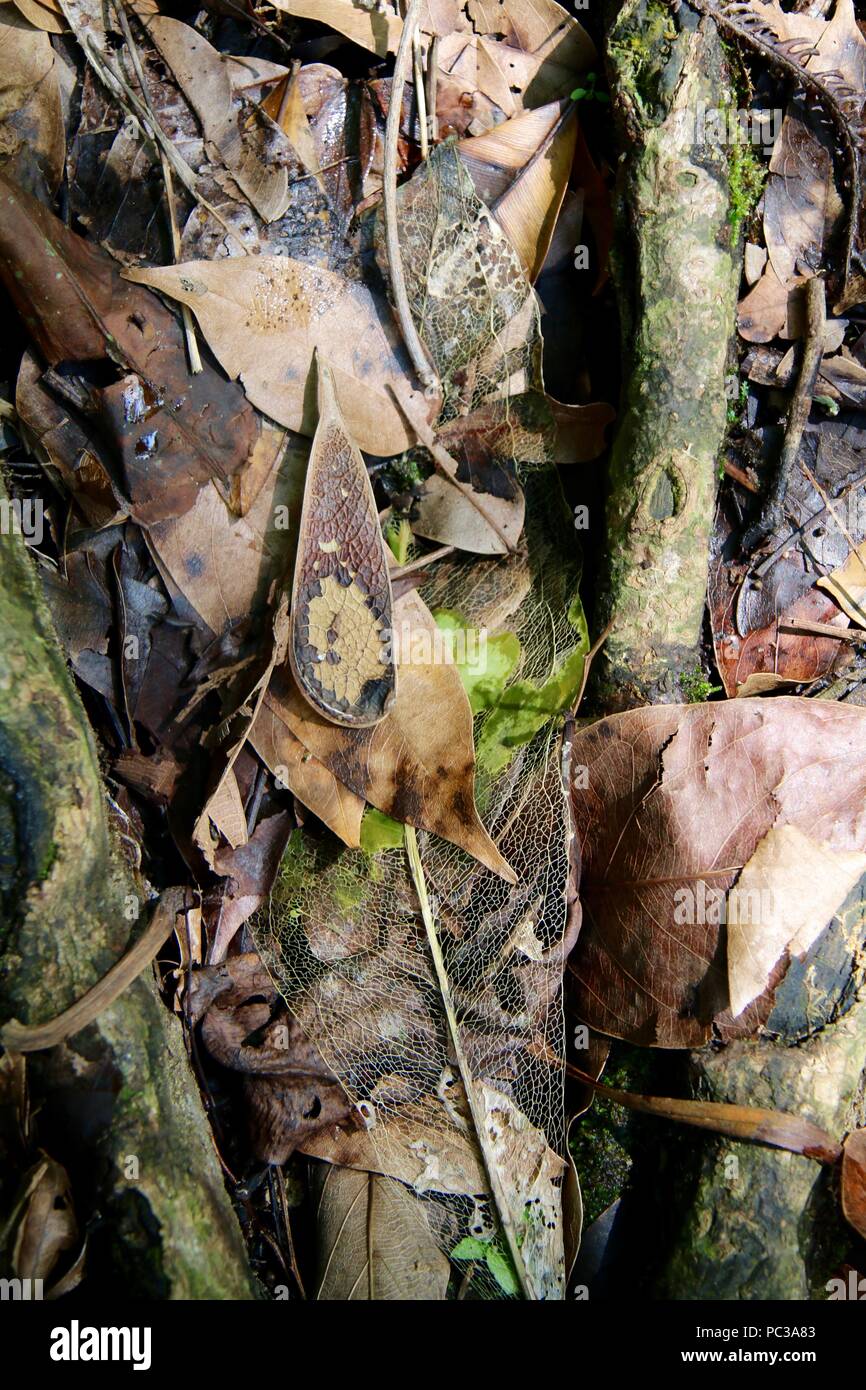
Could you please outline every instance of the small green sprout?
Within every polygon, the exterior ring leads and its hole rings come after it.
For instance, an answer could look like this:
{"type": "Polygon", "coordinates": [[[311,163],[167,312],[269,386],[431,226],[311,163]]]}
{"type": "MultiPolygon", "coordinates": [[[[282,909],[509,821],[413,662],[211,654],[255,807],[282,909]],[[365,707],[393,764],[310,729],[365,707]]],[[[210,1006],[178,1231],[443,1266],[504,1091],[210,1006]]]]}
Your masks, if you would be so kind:
{"type": "Polygon", "coordinates": [[[603,104],[609,104],[610,99],[608,94],[597,90],[597,74],[589,71],[584,78],[585,86],[580,86],[574,89],[571,94],[571,99],[577,102],[583,100],[588,102],[594,100],[603,104]]]}
{"type": "Polygon", "coordinates": [[[681,673],[679,677],[679,683],[688,703],[699,703],[708,700],[711,695],[722,692],[722,687],[713,685],[704,677],[700,665],[696,663],[694,667],[681,673]]]}

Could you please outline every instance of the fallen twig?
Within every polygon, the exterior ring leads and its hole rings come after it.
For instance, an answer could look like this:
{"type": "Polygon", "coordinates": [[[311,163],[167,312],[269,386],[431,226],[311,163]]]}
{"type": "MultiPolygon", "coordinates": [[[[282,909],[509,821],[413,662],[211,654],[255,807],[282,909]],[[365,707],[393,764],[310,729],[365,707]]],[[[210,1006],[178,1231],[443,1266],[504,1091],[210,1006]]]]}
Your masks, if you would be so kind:
{"type": "Polygon", "coordinates": [[[418,334],[411,312],[406,291],[397,225],[397,189],[396,182],[397,150],[404,88],[413,50],[413,37],[417,24],[422,0],[409,0],[395,62],[385,136],[383,178],[383,203],[386,251],[395,310],[406,347],[426,394],[434,397],[440,390],[439,382],[428,353],[418,334]]]}
{"type": "Polygon", "coordinates": [[[815,384],[823,355],[826,319],[826,294],[824,280],[814,275],[806,284],[806,330],[800,367],[788,415],[783,445],[775,477],[760,518],[747,532],[743,540],[743,551],[750,552],[780,526],[790,476],[796,464],[804,430],[810,414],[815,384]]]}

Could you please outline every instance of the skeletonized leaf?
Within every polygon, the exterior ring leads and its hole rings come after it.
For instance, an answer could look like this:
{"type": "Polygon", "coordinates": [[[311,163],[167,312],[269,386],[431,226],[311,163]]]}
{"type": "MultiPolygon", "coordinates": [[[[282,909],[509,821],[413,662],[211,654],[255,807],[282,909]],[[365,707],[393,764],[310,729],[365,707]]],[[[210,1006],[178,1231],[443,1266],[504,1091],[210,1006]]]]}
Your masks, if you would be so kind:
{"type": "Polygon", "coordinates": [[[375,500],[366,466],[340,415],[330,368],[318,357],[319,420],[309,459],[292,589],[290,661],[299,689],[315,710],[333,722],[357,729],[381,722],[395,698],[396,683],[394,663],[388,648],[391,640],[392,599],[387,557],[375,500]]]}
{"type": "Polygon", "coordinates": [[[849,874],[835,875],[838,857],[866,852],[866,714],[857,707],[781,696],[771,700],[740,699],[721,704],[655,707],[613,716],[580,731],[573,740],[571,766],[583,769],[572,797],[580,852],[584,926],[569,964],[578,1016],[602,1033],[660,1047],[700,1047],[715,1029],[723,1036],[750,1033],[770,1016],[776,986],[788,967],[787,949],[798,951],[803,921],[785,869],[762,874],[757,897],[746,898],[750,876],[743,873],[770,830],[780,832],[783,846],[795,829],[809,841],[809,862],[820,866],[826,855],[834,873],[824,873],[812,928],[823,929],[844,900],[849,874]],[[753,1000],[733,1021],[728,966],[734,970],[734,990],[744,978],[739,946],[725,960],[725,926],[732,918],[757,917],[749,938],[761,950],[763,914],[771,918],[777,898],[785,927],[761,964],[763,986],[755,999],[753,980],[736,1001],[753,1000]]]}
{"type": "MultiPolygon", "coordinates": [[[[381,457],[396,454],[415,442],[415,434],[389,392],[391,384],[399,389],[412,380],[412,370],[387,304],[363,283],[347,281],[338,274],[285,257],[248,256],[126,272],[127,278],[162,291],[191,308],[212,350],[230,377],[239,378],[250,401],[278,422],[312,437],[318,414],[310,387],[314,353],[318,350],[327,360],[333,373],[337,402],[357,447],[381,457]]],[[[433,407],[420,392],[410,392],[411,408],[428,420],[433,407]]]]}

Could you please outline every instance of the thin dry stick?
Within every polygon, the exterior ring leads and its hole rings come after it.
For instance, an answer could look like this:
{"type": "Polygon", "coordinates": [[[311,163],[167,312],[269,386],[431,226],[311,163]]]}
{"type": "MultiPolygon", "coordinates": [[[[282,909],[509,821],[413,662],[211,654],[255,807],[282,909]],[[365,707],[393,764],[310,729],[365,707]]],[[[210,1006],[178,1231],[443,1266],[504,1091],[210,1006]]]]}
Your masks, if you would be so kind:
{"type": "Polygon", "coordinates": [[[406,347],[415,369],[427,395],[432,397],[440,391],[438,378],[413,321],[407,295],[397,227],[397,149],[404,88],[412,53],[412,40],[417,24],[422,0],[409,0],[395,62],[385,136],[383,179],[383,203],[386,251],[395,310],[406,347]]]}
{"type": "Polygon", "coordinates": [[[95,72],[124,110],[131,111],[146,134],[165,154],[170,165],[179,180],[199,205],[209,213],[239,245],[244,254],[249,254],[234,230],[215,207],[201,195],[198,189],[196,175],[159,126],[150,116],[146,107],[106,55],[102,54],[91,35],[85,33],[79,40],[95,72]]]}
{"type": "MultiPolygon", "coordinates": [[[[841,1156],[842,1146],[826,1132],[801,1116],[759,1107],[749,1107],[729,1103],[647,1096],[619,1090],[603,1083],[567,1062],[564,1067],[568,1074],[625,1108],[724,1134],[734,1138],[780,1148],[806,1156],[826,1165],[834,1165],[841,1156]]],[[[550,1059],[552,1064],[559,1064],[559,1059],[550,1059]]]]}
{"type": "Polygon", "coordinates": [[[24,1025],[14,1019],[5,1024],[0,1032],[0,1041],[7,1050],[21,1053],[42,1050],[55,1046],[66,1038],[80,1031],[102,1013],[133,981],[153,959],[174,928],[177,915],[183,910],[184,889],[172,888],[165,891],[156,906],[150,923],[142,935],[122,958],[80,999],[49,1022],[37,1025],[24,1025]]]}
{"type": "Polygon", "coordinates": [[[418,847],[415,828],[407,824],[404,828],[407,854],[411,875],[416,891],[434,968],[445,1011],[449,1034],[469,1107],[488,1181],[517,1278],[525,1297],[531,1301],[535,1297],[516,1237],[514,1226],[500,1178],[495,1166],[488,1159],[485,1140],[484,1117],[479,1106],[476,1085],[462,1046],[456,1012],[435,923],[427,892],[426,881],[418,847]]]}
{"type": "Polygon", "coordinates": [[[427,160],[429,152],[428,121],[426,103],[426,96],[423,72],[423,60],[420,34],[416,27],[413,37],[413,69],[415,94],[420,132],[420,144],[422,160],[427,160]]]}
{"type": "Polygon", "coordinates": [[[438,119],[436,109],[438,70],[439,36],[434,35],[428,51],[427,66],[427,79],[426,102],[429,125],[430,139],[434,144],[438,139],[438,119]]]}
{"type": "MultiPolygon", "coordinates": [[[[155,126],[159,124],[157,113],[150,98],[138,49],[123,4],[123,0],[113,0],[114,8],[121,26],[144,102],[155,126]]],[[[158,149],[165,190],[173,259],[176,265],[182,258],[180,236],[177,220],[170,165],[160,145],[158,149]]],[[[201,373],[203,369],[196,336],[194,323],[189,306],[184,304],[180,307],[190,369],[193,374],[201,373]]]]}
{"type": "Polygon", "coordinates": [[[452,545],[442,545],[413,561],[392,570],[389,575],[392,583],[453,553],[456,547],[452,545]]]}
{"type": "Polygon", "coordinates": [[[825,637],[851,643],[859,643],[866,640],[866,629],[849,627],[845,628],[839,627],[834,624],[807,620],[779,622],[778,627],[779,633],[790,633],[798,635],[825,637]]]}
{"type": "Polygon", "coordinates": [[[804,430],[811,410],[814,388],[824,349],[826,318],[826,294],[824,281],[815,275],[806,283],[806,331],[800,368],[788,415],[783,445],[775,478],[760,519],[747,533],[743,541],[744,551],[749,552],[778,528],[782,521],[784,504],[790,475],[795,467],[804,430]]]}

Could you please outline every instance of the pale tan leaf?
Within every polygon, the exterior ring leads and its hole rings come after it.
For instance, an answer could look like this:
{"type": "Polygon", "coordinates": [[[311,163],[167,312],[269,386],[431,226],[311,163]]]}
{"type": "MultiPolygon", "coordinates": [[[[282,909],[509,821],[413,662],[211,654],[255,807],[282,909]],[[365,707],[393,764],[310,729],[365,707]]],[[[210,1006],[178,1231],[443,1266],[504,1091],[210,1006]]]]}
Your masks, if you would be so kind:
{"type": "Polygon", "coordinates": [[[398,1183],[378,1175],[327,1165],[315,1175],[316,1189],[318,1276],[316,1294],[318,1300],[359,1301],[437,1301],[445,1299],[450,1275],[450,1262],[439,1248],[416,1198],[398,1183]]]}
{"type": "Polygon", "coordinates": [[[67,25],[59,8],[53,0],[14,0],[15,7],[29,24],[47,33],[61,34],[67,30],[67,25]]]}
{"type": "Polygon", "coordinates": [[[382,57],[396,50],[402,31],[402,22],[392,5],[386,2],[382,11],[376,5],[368,8],[355,4],[350,0],[274,0],[274,8],[301,19],[313,20],[328,26],[360,46],[382,57]]]}
{"type": "MultiPolygon", "coordinates": [[[[358,447],[374,455],[391,456],[415,443],[415,435],[388,389],[392,385],[406,389],[414,376],[389,306],[363,283],[346,281],[338,274],[285,257],[248,256],[126,272],[127,278],[153,287],[190,306],[215,356],[233,379],[239,377],[250,402],[281,424],[312,437],[318,419],[312,360],[317,348],[331,364],[339,408],[358,447]]],[[[429,420],[437,407],[418,391],[411,391],[412,408],[429,420]]]]}
{"type": "Polygon", "coordinates": [[[835,570],[831,574],[822,576],[817,582],[818,586],[828,592],[854,623],[861,626],[866,624],[866,541],[851,552],[843,565],[835,570]]]}
{"type": "Polygon", "coordinates": [[[195,827],[194,838],[212,868],[213,862],[214,841],[210,831],[210,824],[234,849],[247,842],[248,837],[243,802],[233,768],[229,767],[219,783],[214,793],[209,799],[195,827]]]}
{"type": "Polygon", "coordinates": [[[483,495],[484,514],[447,477],[435,474],[427,479],[412,522],[412,529],[417,535],[470,552],[483,555],[505,554],[516,546],[523,529],[525,502],[521,489],[513,499],[483,495]],[[490,515],[497,529],[489,524],[484,515],[490,515]]]}
{"type": "Polygon", "coordinates": [[[745,866],[727,899],[729,996],[732,1015],[736,1017],[765,990],[774,967],[786,951],[791,955],[805,955],[866,870],[866,852],[837,850],[810,837],[794,824],[770,828],[745,866]]]}

